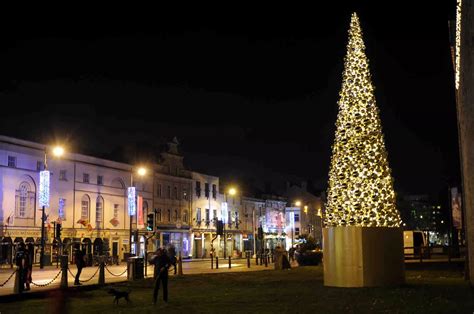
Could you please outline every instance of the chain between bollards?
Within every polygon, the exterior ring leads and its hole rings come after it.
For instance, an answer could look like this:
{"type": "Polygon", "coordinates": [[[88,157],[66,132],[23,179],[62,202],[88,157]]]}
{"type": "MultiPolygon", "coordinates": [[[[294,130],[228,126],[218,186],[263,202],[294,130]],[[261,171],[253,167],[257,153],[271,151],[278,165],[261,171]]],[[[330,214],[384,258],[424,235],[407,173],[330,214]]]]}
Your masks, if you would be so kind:
{"type": "Polygon", "coordinates": [[[7,284],[9,280],[13,277],[13,274],[14,276],[17,270],[16,270],[14,271],[13,271],[11,275],[10,275],[6,281],[1,284],[0,283],[0,287],[2,287],[7,284]]]}

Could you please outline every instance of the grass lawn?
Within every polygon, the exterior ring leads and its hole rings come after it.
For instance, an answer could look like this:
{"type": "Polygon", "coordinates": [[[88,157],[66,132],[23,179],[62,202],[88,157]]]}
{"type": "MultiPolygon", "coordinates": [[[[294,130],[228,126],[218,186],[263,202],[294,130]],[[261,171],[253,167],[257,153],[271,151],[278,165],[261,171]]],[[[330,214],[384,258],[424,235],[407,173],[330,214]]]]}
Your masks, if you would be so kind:
{"type": "MultiPolygon", "coordinates": [[[[51,292],[47,298],[42,299],[36,298],[22,301],[0,303],[0,314],[15,313],[154,313],[162,312],[171,313],[333,313],[378,313],[382,312],[395,313],[474,313],[474,290],[463,280],[459,271],[433,270],[407,270],[406,274],[407,282],[405,286],[394,288],[362,288],[356,289],[323,287],[322,267],[302,267],[284,271],[268,271],[198,275],[190,275],[180,278],[171,276],[169,284],[170,300],[165,306],[160,298],[159,305],[151,306],[152,284],[150,280],[130,283],[132,303],[127,305],[122,298],[118,306],[112,304],[113,297],[106,293],[106,288],[87,291],[72,290],[67,296],[58,291],[51,292]]],[[[127,283],[114,285],[120,289],[126,289],[127,283]]]]}

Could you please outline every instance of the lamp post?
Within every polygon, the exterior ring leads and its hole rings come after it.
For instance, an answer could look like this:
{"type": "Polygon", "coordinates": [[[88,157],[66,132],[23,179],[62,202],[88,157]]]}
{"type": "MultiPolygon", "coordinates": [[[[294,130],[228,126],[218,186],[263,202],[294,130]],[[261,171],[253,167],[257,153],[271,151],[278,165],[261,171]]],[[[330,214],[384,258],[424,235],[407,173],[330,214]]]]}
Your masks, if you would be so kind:
{"type": "MultiPolygon", "coordinates": [[[[40,269],[44,269],[44,260],[45,238],[45,230],[44,226],[45,222],[45,208],[49,207],[50,191],[50,173],[48,169],[47,162],[47,149],[45,149],[44,154],[44,170],[40,172],[40,190],[39,203],[42,208],[41,219],[41,239],[40,262],[40,269]]],[[[52,149],[53,156],[59,157],[64,154],[64,148],[57,146],[52,149]]]]}
{"type": "MultiPolygon", "coordinates": [[[[132,224],[133,216],[136,215],[136,188],[132,185],[134,184],[133,179],[133,168],[130,175],[130,186],[128,190],[128,200],[129,218],[130,222],[129,227],[129,252],[131,255],[132,251],[132,224]]],[[[143,177],[147,172],[146,168],[140,166],[137,170],[137,174],[141,177],[143,177]]],[[[137,240],[136,238],[135,241],[137,240]]]]}
{"type": "MultiPolygon", "coordinates": [[[[226,258],[226,254],[227,248],[226,250],[227,244],[227,238],[225,230],[225,226],[226,224],[224,219],[223,220],[223,226],[224,244],[224,258],[226,258]]],[[[237,190],[235,188],[231,187],[230,189],[229,187],[228,193],[233,196],[237,193],[237,190]]],[[[227,198],[227,194],[225,190],[224,193],[225,201],[227,208],[227,212],[229,209],[228,210],[227,198]]],[[[229,212],[225,213],[227,215],[226,220],[228,217],[228,213],[229,212]]],[[[225,217],[221,217],[223,218],[225,217]]]]}

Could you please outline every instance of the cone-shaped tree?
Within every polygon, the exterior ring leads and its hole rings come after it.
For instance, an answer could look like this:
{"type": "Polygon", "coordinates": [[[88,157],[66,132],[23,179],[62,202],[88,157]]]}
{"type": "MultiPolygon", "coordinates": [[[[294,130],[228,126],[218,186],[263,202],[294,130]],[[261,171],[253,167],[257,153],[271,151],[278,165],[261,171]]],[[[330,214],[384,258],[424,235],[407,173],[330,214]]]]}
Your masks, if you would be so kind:
{"type": "Polygon", "coordinates": [[[352,17],[349,32],[349,39],[344,66],[342,89],[340,93],[339,110],[336,125],[336,133],[329,175],[329,184],[327,198],[325,221],[325,226],[357,226],[398,227],[402,221],[395,205],[395,196],[392,179],[387,157],[378,109],[376,105],[372,83],[358,16],[354,13],[352,17]]]}

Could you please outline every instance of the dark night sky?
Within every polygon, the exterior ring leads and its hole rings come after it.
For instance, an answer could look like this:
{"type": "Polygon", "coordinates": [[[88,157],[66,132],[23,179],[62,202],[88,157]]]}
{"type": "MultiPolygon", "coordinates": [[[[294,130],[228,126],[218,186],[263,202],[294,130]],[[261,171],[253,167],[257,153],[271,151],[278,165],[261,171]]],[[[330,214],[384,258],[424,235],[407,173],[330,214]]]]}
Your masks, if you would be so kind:
{"type": "Polygon", "coordinates": [[[360,16],[388,150],[397,191],[415,193],[436,193],[459,180],[459,170],[453,76],[449,45],[447,21],[454,16],[455,0],[426,3],[417,7],[410,2],[394,1],[376,5],[337,2],[335,6],[209,9],[205,15],[191,9],[187,12],[160,8],[127,8],[120,12],[110,11],[55,15],[34,15],[10,16],[1,27],[0,72],[1,134],[42,142],[66,139],[74,151],[130,161],[139,160],[148,151],[154,151],[166,139],[178,135],[187,164],[192,168],[239,180],[252,181],[252,175],[270,181],[278,177],[276,173],[313,180],[324,188],[327,178],[345,51],[350,14],[356,9],[360,16]]]}

